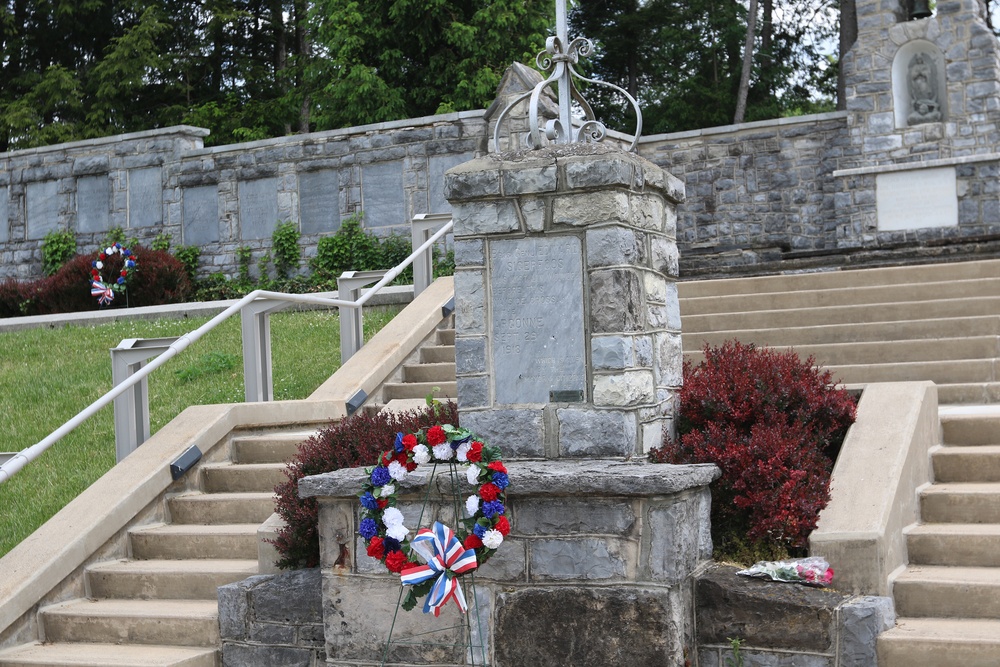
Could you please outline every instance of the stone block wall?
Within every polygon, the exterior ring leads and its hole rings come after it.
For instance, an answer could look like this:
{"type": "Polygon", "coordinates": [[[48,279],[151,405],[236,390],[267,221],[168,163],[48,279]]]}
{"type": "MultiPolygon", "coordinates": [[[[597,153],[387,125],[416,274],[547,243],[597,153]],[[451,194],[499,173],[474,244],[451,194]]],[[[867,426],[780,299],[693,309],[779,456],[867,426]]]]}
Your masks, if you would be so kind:
{"type": "Polygon", "coordinates": [[[680,316],[677,295],[676,205],[685,195],[678,179],[633,154],[610,146],[578,145],[485,157],[449,171],[446,186],[455,221],[456,351],[459,405],[463,425],[504,446],[515,457],[639,457],[662,442],[664,429],[671,427],[675,393],[681,382],[680,316]]]}
{"type": "Polygon", "coordinates": [[[255,576],[239,582],[222,586],[218,589],[220,635],[222,644],[222,667],[246,667],[252,665],[270,665],[288,667],[322,667],[326,662],[320,572],[316,569],[255,576]]]}
{"type": "MultiPolygon", "coordinates": [[[[646,664],[680,665],[694,651],[691,575],[711,556],[709,482],[719,475],[716,466],[675,466],[603,461],[508,461],[510,480],[507,509],[513,529],[493,558],[475,573],[475,591],[469,589],[469,578],[462,578],[470,608],[474,641],[486,646],[488,664],[500,667],[552,664],[646,664]]],[[[382,564],[368,557],[357,535],[360,506],[356,497],[366,473],[354,468],[306,478],[300,482],[300,495],[319,498],[321,559],[328,665],[351,667],[380,660],[392,623],[394,643],[418,632],[441,629],[432,642],[458,641],[456,606],[450,602],[438,620],[418,609],[395,612],[400,599],[400,577],[387,573],[382,564]]],[[[436,646],[421,648],[392,644],[388,661],[415,664],[470,664],[461,648],[436,646]]],[[[445,474],[434,479],[423,523],[439,520],[454,526],[450,481],[445,474]]],[[[401,483],[400,507],[409,526],[414,525],[426,493],[427,476],[419,470],[401,483]]]]}

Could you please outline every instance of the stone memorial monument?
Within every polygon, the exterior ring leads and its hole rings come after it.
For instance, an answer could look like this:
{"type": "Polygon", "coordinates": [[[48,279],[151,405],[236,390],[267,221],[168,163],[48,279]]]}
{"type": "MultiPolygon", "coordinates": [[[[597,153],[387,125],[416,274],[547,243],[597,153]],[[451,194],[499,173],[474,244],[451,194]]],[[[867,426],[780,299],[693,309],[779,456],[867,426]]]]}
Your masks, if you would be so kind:
{"type": "MultiPolygon", "coordinates": [[[[595,118],[574,119],[571,114],[573,62],[591,48],[586,40],[567,41],[565,0],[557,0],[557,33],[538,60],[553,74],[509,103],[508,110],[529,98],[529,149],[490,154],[448,170],[444,188],[455,217],[456,364],[461,425],[502,450],[509,475],[506,512],[512,528],[492,558],[476,570],[474,585],[463,578],[471,628],[469,636],[454,604],[446,606],[440,616],[399,610],[400,579],[366,554],[359,533],[358,491],[367,478],[363,470],[343,470],[302,480],[299,494],[319,499],[325,633],[328,664],[346,667],[364,664],[524,665],[681,665],[695,653],[691,575],[711,554],[708,484],[720,474],[714,465],[673,466],[648,464],[643,456],[671,427],[682,362],[677,292],[676,205],[684,199],[683,184],[662,169],[626,149],[595,143],[607,133],[595,118]],[[546,87],[559,84],[560,115],[541,130],[536,105],[546,87]]],[[[419,471],[400,482],[399,506],[407,528],[435,520],[454,525],[460,516],[446,475],[429,484],[419,471]]],[[[497,117],[494,145],[499,145],[506,110],[497,117]]]]}

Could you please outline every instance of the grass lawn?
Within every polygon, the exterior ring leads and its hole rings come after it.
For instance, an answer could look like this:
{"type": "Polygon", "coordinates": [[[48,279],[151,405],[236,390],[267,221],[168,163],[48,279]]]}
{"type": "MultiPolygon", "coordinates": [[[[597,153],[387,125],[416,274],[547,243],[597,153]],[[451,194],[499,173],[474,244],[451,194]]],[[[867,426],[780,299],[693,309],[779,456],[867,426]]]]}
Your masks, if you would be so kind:
{"type": "MultiPolygon", "coordinates": [[[[124,339],[178,336],[196,329],[211,318],[195,319],[136,320],[89,327],[68,326],[57,329],[37,329],[0,333],[0,451],[17,452],[38,442],[111,388],[110,350],[124,339]]],[[[0,556],[5,554],[115,464],[113,408],[110,404],[0,486],[0,556]]],[[[154,433],[189,405],[241,402],[244,396],[239,317],[232,317],[148,377],[151,429],[154,433]]],[[[276,400],[306,398],[340,366],[339,318],[336,311],[301,311],[274,314],[271,318],[274,395],[276,400]]],[[[367,340],[401,310],[397,307],[377,307],[365,310],[365,335],[367,340]]]]}

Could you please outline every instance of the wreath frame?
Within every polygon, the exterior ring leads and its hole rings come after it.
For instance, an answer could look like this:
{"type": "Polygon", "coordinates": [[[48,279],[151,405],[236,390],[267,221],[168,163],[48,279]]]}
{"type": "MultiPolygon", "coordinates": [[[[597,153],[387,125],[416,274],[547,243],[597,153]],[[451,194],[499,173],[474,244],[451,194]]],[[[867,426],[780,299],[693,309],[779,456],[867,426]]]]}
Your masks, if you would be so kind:
{"type": "MultiPolygon", "coordinates": [[[[458,475],[458,463],[467,463],[466,479],[476,490],[465,501],[465,513],[454,533],[464,548],[475,552],[477,567],[486,563],[501,545],[511,528],[507,513],[506,489],[509,485],[508,473],[499,447],[487,444],[470,431],[450,424],[440,424],[407,434],[397,433],[393,447],[382,452],[376,464],[365,468],[366,479],[358,495],[361,506],[358,534],[363,538],[368,555],[380,561],[389,571],[401,575],[411,568],[422,567],[411,544],[411,531],[402,524],[402,516],[397,508],[400,483],[411,473],[423,466],[433,466],[431,476],[435,475],[438,465],[448,465],[453,476],[458,475]]],[[[431,591],[433,580],[410,586],[402,604],[403,609],[409,611],[431,591]]],[[[448,577],[459,578],[465,575],[449,572],[448,577]]]]}

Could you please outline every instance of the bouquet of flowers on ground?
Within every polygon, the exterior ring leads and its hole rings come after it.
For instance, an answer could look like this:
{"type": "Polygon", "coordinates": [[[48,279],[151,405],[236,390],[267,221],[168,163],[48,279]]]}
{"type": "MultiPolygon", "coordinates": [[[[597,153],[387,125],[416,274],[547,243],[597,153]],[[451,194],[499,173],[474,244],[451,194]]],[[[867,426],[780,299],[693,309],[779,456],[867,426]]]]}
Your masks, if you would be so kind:
{"type": "Polygon", "coordinates": [[[828,562],[823,557],[810,557],[806,558],[778,561],[761,561],[746,569],[738,571],[736,574],[782,582],[798,583],[811,586],[822,587],[828,586],[832,581],[834,573],[828,562]]]}

